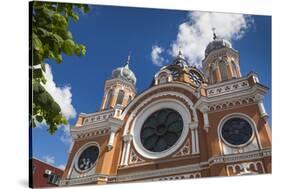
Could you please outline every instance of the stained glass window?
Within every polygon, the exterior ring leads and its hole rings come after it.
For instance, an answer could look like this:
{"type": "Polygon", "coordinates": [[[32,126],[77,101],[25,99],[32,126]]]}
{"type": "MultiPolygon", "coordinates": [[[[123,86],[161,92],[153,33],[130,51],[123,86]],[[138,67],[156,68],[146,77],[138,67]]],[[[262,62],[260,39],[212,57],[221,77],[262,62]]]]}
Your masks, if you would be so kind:
{"type": "Polygon", "coordinates": [[[245,120],[241,118],[232,118],[227,121],[224,124],[222,128],[222,136],[227,143],[234,145],[241,145],[247,143],[250,139],[253,133],[252,127],[251,126],[248,121],[245,120]]]}
{"type": "Polygon", "coordinates": [[[99,154],[99,150],[97,146],[91,146],[87,148],[86,148],[81,154],[78,160],[78,168],[83,171],[89,170],[90,169],[94,166],[99,154]]]}
{"type": "Polygon", "coordinates": [[[162,109],[160,110],[155,112],[148,117],[144,123],[142,128],[141,131],[141,141],[144,147],[148,150],[154,152],[160,152],[168,149],[174,145],[177,142],[181,135],[183,128],[183,122],[182,118],[179,113],[171,109],[162,109]]]}

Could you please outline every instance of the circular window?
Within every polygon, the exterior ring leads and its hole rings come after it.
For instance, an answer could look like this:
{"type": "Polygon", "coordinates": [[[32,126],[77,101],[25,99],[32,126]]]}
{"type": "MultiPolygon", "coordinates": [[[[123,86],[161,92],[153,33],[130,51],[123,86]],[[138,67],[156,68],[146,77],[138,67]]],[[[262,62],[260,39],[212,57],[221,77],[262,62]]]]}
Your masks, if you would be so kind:
{"type": "Polygon", "coordinates": [[[153,113],[147,118],[143,124],[140,135],[141,139],[141,142],[145,149],[146,149],[152,152],[161,152],[168,149],[174,145],[178,140],[180,137],[182,133],[183,127],[183,120],[179,113],[174,110],[170,109],[162,109],[153,113]]]}
{"type": "Polygon", "coordinates": [[[77,164],[78,169],[82,171],[86,171],[94,167],[94,166],[99,154],[99,148],[96,146],[91,146],[87,148],[80,154],[80,155],[78,159],[77,164]]]}
{"type": "Polygon", "coordinates": [[[253,130],[252,127],[249,122],[244,119],[240,118],[231,118],[224,123],[222,127],[221,132],[223,139],[228,143],[235,146],[240,145],[246,144],[251,138],[253,134],[253,130]]]}

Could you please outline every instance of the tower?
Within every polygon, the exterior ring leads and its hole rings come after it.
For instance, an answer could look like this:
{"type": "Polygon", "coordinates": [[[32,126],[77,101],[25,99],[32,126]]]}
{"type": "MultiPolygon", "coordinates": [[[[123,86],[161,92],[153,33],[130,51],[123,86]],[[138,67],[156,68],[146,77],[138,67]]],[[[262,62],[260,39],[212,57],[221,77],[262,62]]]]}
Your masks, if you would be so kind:
{"type": "Polygon", "coordinates": [[[108,177],[103,175],[114,175],[117,171],[117,164],[115,162],[119,160],[121,137],[121,126],[123,125],[123,121],[120,117],[123,109],[133,100],[136,94],[136,78],[133,72],[129,67],[130,61],[130,54],[127,60],[123,67],[119,67],[113,70],[110,79],[105,81],[104,92],[104,96],[102,101],[100,110],[98,112],[86,114],[81,112],[74,128],[71,128],[71,134],[74,142],[70,149],[68,161],[64,173],[61,185],[72,185],[83,184],[91,182],[92,183],[102,184],[108,182],[108,177]]]}
{"type": "Polygon", "coordinates": [[[123,67],[119,67],[113,70],[111,78],[105,82],[104,93],[104,97],[102,103],[101,110],[104,110],[116,107],[117,106],[121,107],[121,109],[123,108],[135,97],[136,93],[136,87],[135,89],[136,82],[136,78],[133,72],[130,70],[129,65],[131,60],[130,59],[130,55],[128,55],[127,61],[123,67]]]}
{"type": "Polygon", "coordinates": [[[233,48],[231,43],[228,41],[224,39],[219,39],[214,32],[213,42],[212,40],[208,45],[205,50],[205,57],[203,61],[203,70],[208,79],[209,83],[209,84],[213,84],[222,82],[241,77],[239,57],[239,55],[238,51],[233,48]]]}

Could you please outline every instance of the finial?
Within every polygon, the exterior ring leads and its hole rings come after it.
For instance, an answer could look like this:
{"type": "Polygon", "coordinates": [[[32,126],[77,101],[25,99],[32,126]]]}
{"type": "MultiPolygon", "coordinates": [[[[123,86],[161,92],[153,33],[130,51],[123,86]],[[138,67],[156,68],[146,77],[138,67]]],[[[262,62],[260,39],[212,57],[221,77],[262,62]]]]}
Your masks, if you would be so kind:
{"type": "Polygon", "coordinates": [[[179,51],[178,55],[181,56],[182,55],[182,51],[181,47],[179,47],[179,51]]]}
{"type": "Polygon", "coordinates": [[[186,59],[185,58],[182,52],[182,47],[179,47],[178,57],[177,55],[177,57],[182,59],[186,59]]]}
{"type": "Polygon", "coordinates": [[[216,28],[214,28],[216,27],[212,28],[213,32],[213,40],[216,40],[217,37],[215,32],[216,28]]]}
{"type": "Polygon", "coordinates": [[[127,66],[128,67],[130,63],[131,56],[131,52],[129,52],[125,66],[127,66]]]}

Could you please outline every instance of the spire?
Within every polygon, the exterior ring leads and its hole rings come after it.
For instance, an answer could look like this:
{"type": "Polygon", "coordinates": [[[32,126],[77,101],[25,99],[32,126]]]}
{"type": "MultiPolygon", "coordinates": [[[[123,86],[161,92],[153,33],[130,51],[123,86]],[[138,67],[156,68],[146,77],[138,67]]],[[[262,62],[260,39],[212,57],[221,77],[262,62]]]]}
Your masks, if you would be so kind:
{"type": "Polygon", "coordinates": [[[125,66],[126,67],[128,68],[131,61],[131,52],[129,52],[125,66]]]}
{"type": "Polygon", "coordinates": [[[216,40],[217,38],[217,36],[215,32],[216,28],[214,28],[216,27],[212,28],[213,32],[213,40],[216,40]]]}

